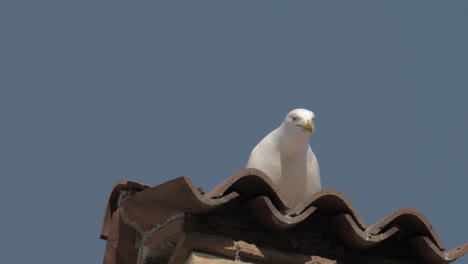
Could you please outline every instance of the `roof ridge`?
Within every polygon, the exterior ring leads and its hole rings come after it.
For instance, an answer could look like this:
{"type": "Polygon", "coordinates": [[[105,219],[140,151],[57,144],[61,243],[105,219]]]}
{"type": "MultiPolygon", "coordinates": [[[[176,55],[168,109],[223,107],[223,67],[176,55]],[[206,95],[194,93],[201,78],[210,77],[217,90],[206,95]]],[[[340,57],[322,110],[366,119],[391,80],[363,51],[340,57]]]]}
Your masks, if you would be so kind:
{"type": "Polygon", "coordinates": [[[342,192],[334,189],[324,189],[318,192],[302,203],[294,208],[289,209],[275,186],[266,174],[258,170],[249,168],[240,171],[204,195],[195,187],[188,177],[180,177],[154,187],[126,180],[120,180],[115,183],[110,193],[101,231],[101,239],[107,239],[112,214],[118,207],[122,207],[143,232],[163,222],[171,216],[182,213],[206,214],[234,200],[242,202],[253,217],[266,228],[274,230],[287,230],[300,223],[315,213],[330,215],[331,223],[343,244],[350,248],[365,249],[374,247],[391,237],[400,232],[406,232],[412,248],[418,252],[424,253],[431,252],[426,257],[438,263],[450,263],[468,252],[468,242],[447,252],[441,240],[426,217],[415,208],[402,208],[395,211],[367,227],[351,202],[342,192]],[[120,199],[122,191],[130,191],[131,197],[125,200],[120,199]],[[152,212],[159,212],[157,218],[152,212]]]}

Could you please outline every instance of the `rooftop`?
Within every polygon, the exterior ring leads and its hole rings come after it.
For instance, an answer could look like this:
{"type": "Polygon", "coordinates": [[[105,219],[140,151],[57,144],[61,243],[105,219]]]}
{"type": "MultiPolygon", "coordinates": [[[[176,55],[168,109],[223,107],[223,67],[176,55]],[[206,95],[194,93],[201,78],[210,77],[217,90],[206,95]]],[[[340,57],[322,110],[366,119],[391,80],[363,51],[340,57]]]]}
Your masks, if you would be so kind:
{"type": "Polygon", "coordinates": [[[189,257],[191,252],[202,251],[229,258],[255,262],[276,263],[447,263],[453,262],[468,252],[468,242],[452,250],[447,250],[438,235],[424,215],[414,208],[402,208],[367,226],[348,198],[338,190],[330,189],[322,190],[294,208],[289,208],[280,196],[275,186],[265,174],[256,169],[244,169],[207,193],[200,192],[187,177],[180,177],[154,187],[126,180],[121,180],[115,183],[109,196],[101,232],[101,239],[108,240],[104,259],[106,263],[184,263],[189,257]]]}

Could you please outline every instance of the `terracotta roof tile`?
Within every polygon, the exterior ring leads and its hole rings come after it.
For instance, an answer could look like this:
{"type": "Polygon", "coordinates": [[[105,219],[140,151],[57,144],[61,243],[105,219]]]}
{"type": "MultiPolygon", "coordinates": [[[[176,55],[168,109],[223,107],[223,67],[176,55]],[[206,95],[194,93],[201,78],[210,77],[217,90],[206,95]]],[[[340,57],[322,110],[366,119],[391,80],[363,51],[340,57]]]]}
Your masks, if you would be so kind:
{"type": "Polygon", "coordinates": [[[293,208],[288,208],[287,204],[280,196],[276,187],[268,177],[260,171],[255,169],[244,169],[204,195],[185,177],[181,177],[151,188],[145,185],[125,180],[118,181],[112,189],[108,202],[101,231],[101,239],[107,239],[113,213],[120,205],[122,217],[132,219],[132,227],[137,231],[142,233],[154,231],[178,215],[191,214],[205,214],[232,202],[241,202],[248,211],[251,217],[263,226],[271,230],[287,230],[304,221],[314,214],[323,214],[329,216],[329,220],[339,239],[347,248],[358,250],[373,248],[385,241],[395,236],[400,236],[411,245],[412,250],[427,263],[449,263],[461,257],[468,252],[468,243],[447,252],[441,240],[424,215],[414,208],[402,208],[390,214],[368,227],[350,201],[344,194],[337,190],[331,189],[324,189],[310,197],[307,201],[293,208]],[[131,200],[122,195],[122,191],[127,192],[131,195],[131,200]]]}

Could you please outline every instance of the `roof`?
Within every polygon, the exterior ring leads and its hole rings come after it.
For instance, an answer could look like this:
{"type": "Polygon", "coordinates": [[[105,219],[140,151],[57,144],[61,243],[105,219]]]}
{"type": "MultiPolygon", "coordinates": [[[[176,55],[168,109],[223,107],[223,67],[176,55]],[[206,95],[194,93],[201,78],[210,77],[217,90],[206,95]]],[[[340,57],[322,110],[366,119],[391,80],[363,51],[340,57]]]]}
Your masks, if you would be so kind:
{"type": "Polygon", "coordinates": [[[426,217],[415,208],[402,208],[388,215],[368,227],[348,198],[338,190],[330,189],[323,189],[295,208],[289,208],[268,176],[256,169],[244,169],[227,180],[209,192],[204,194],[192,184],[189,178],[180,177],[157,186],[153,187],[126,180],[120,180],[113,186],[108,200],[101,232],[101,239],[107,239],[114,213],[118,208],[122,208],[123,219],[131,219],[131,227],[141,234],[152,232],[174,220],[187,215],[205,215],[233,203],[239,204],[248,213],[248,217],[259,223],[268,230],[280,232],[291,230],[297,225],[301,225],[306,228],[313,228],[307,220],[312,218],[316,215],[324,215],[328,225],[332,226],[337,237],[347,250],[362,251],[376,248],[387,241],[395,241],[409,245],[413,255],[419,256],[424,263],[449,263],[461,257],[468,252],[468,242],[448,251],[426,217]]]}

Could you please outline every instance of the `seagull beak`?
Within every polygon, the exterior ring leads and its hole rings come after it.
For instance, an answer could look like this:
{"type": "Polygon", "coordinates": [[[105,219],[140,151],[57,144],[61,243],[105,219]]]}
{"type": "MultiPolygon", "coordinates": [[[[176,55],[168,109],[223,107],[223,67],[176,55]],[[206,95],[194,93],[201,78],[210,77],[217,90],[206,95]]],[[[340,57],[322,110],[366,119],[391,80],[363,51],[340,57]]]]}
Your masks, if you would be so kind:
{"type": "Polygon", "coordinates": [[[308,119],[306,124],[298,125],[296,126],[304,128],[304,130],[305,130],[311,133],[312,134],[314,133],[315,129],[314,124],[309,120],[308,119]]]}

